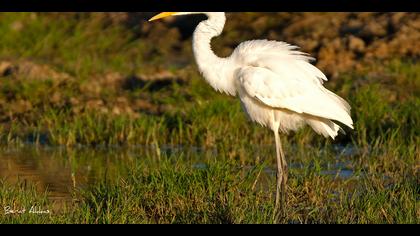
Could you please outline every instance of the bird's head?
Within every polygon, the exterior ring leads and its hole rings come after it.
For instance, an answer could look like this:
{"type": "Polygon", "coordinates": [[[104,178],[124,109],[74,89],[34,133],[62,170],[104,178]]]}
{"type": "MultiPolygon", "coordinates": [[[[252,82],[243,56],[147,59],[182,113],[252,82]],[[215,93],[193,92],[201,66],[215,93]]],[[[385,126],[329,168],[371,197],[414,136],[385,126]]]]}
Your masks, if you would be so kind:
{"type": "Polygon", "coordinates": [[[226,18],[224,12],[162,12],[149,19],[149,21],[153,21],[171,16],[193,15],[206,15],[208,24],[201,24],[204,22],[201,22],[197,27],[197,31],[200,27],[202,32],[213,32],[213,36],[217,36],[220,35],[223,30],[225,23],[226,18]]]}
{"type": "Polygon", "coordinates": [[[153,21],[164,18],[171,16],[189,15],[196,14],[201,14],[198,12],[162,12],[155,16],[150,19],[149,20],[149,21],[153,21]]]}

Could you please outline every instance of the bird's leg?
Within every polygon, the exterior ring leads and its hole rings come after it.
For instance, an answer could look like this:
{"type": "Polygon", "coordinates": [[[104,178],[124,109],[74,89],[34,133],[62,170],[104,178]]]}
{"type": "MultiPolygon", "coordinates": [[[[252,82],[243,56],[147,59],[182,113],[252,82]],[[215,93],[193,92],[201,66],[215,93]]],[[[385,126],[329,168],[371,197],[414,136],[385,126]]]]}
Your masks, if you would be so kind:
{"type": "Polygon", "coordinates": [[[287,193],[288,193],[287,189],[288,173],[288,167],[284,152],[282,146],[282,145],[279,137],[279,150],[282,161],[283,172],[282,191],[283,202],[286,202],[287,198],[287,193]]]}
{"type": "Polygon", "coordinates": [[[285,201],[284,192],[284,185],[285,187],[284,180],[284,164],[282,154],[283,153],[280,141],[280,139],[278,131],[274,131],[275,136],[277,164],[277,168],[276,177],[277,181],[276,186],[276,192],[275,207],[275,211],[276,213],[278,209],[281,212],[285,211],[284,210],[284,199],[285,201]]]}

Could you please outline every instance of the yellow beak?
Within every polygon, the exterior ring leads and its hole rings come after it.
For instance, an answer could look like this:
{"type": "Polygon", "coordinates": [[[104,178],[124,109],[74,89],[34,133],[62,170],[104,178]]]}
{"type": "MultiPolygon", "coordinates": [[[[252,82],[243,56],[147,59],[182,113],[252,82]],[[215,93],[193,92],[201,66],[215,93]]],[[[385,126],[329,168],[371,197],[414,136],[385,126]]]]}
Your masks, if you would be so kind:
{"type": "Polygon", "coordinates": [[[148,22],[153,21],[164,18],[170,16],[171,16],[177,13],[178,12],[163,12],[155,16],[148,20],[150,21],[148,22]]]}

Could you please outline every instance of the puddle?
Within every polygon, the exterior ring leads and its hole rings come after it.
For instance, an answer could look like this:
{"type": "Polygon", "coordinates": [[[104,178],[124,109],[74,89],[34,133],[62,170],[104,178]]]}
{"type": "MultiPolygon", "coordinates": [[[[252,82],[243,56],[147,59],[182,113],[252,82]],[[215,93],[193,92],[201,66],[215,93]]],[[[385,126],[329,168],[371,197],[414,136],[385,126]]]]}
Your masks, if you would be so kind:
{"type": "Polygon", "coordinates": [[[144,161],[146,165],[156,163],[161,156],[182,156],[182,158],[190,160],[193,168],[201,169],[205,169],[207,164],[203,164],[204,156],[216,156],[214,150],[206,150],[194,147],[176,147],[172,148],[165,146],[159,148],[159,154],[156,153],[156,147],[152,146],[142,146],[127,148],[116,147],[108,148],[99,147],[94,149],[90,148],[83,148],[67,149],[63,147],[36,147],[32,145],[27,145],[21,148],[0,148],[0,178],[12,184],[16,183],[20,180],[35,183],[39,192],[44,192],[48,189],[49,199],[53,201],[61,201],[68,202],[73,200],[73,194],[75,189],[84,189],[94,184],[97,180],[102,179],[106,176],[110,178],[117,176],[123,176],[128,174],[128,170],[134,161],[144,161]]]}
{"type": "Polygon", "coordinates": [[[50,193],[49,197],[53,200],[71,200],[71,186],[73,186],[73,176],[71,168],[67,161],[62,158],[58,158],[55,154],[47,150],[37,150],[29,148],[24,148],[19,150],[2,150],[0,153],[0,177],[11,183],[15,183],[20,180],[37,183],[37,187],[40,192],[43,192],[48,189],[50,193]]]}

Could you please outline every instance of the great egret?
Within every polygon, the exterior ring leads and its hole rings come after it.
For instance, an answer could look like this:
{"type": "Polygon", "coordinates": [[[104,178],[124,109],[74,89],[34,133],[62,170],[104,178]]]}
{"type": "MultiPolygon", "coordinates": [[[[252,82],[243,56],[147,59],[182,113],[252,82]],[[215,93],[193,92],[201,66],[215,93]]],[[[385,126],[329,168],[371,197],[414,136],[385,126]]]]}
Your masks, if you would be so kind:
{"type": "Polygon", "coordinates": [[[297,51],[298,47],[283,42],[264,40],[247,41],[239,45],[229,57],[221,58],[215,55],[211,48],[211,39],[222,34],[226,19],[224,12],[163,12],[148,20],[151,21],[170,16],[198,14],[204,14],[209,18],[199,23],[193,35],[193,52],[200,71],[208,83],[216,90],[232,96],[239,96],[244,109],[251,120],[271,129],[275,137],[277,164],[277,179],[275,209],[283,209],[286,196],[287,164],[279,135],[279,131],[285,132],[297,130],[305,124],[309,125],[316,132],[326,137],[336,138],[341,127],[334,122],[337,121],[353,129],[353,122],[350,116],[350,106],[345,100],[323,87],[323,82],[327,80],[326,76],[318,69],[308,62],[314,59],[304,53],[297,51]],[[280,192],[281,196],[281,207],[280,204],[280,192]]]}

